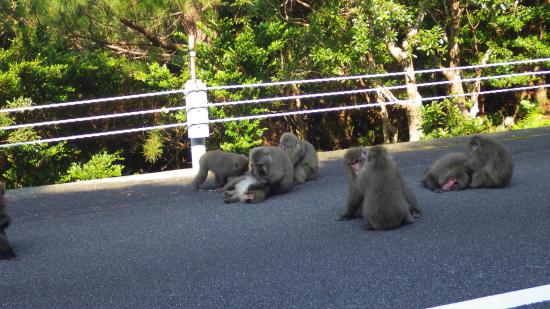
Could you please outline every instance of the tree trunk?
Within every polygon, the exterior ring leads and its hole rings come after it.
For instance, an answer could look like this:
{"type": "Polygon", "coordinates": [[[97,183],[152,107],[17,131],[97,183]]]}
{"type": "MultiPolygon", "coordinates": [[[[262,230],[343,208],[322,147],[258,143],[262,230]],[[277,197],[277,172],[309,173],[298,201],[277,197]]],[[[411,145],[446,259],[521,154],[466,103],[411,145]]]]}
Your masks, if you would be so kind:
{"type": "Polygon", "coordinates": [[[421,127],[422,121],[421,117],[422,99],[417,87],[412,59],[412,57],[409,57],[408,61],[404,64],[405,68],[404,68],[407,73],[405,76],[406,82],[406,87],[409,100],[413,102],[409,102],[406,106],[409,125],[409,141],[419,141],[421,136],[421,127]]]}
{"type": "MultiPolygon", "coordinates": [[[[473,103],[471,108],[469,112],[469,116],[473,118],[477,116],[477,115],[480,111],[479,106],[479,94],[478,94],[481,90],[481,82],[479,79],[475,81],[473,91],[474,92],[471,96],[472,103],[473,103]]],[[[492,52],[489,48],[485,53],[481,61],[481,64],[484,65],[486,64],[492,52]]],[[[482,68],[477,68],[476,71],[476,78],[480,78],[482,75],[482,68]]]]}
{"type": "Polygon", "coordinates": [[[417,141],[421,138],[421,133],[420,129],[421,125],[421,109],[422,105],[421,96],[417,88],[414,68],[411,54],[407,52],[408,43],[405,39],[403,43],[403,50],[392,43],[388,41],[387,46],[391,55],[395,58],[402,67],[404,72],[406,72],[405,77],[406,89],[409,101],[405,106],[407,113],[409,133],[409,141],[417,141]]]}
{"type": "Polygon", "coordinates": [[[421,3],[419,12],[416,19],[416,23],[414,27],[410,29],[400,47],[396,46],[392,41],[386,41],[386,45],[391,55],[401,66],[405,74],[406,91],[410,101],[405,106],[407,113],[409,133],[409,141],[418,141],[421,136],[421,115],[422,99],[417,87],[416,82],[415,73],[412,55],[409,46],[408,39],[418,33],[420,26],[427,11],[429,0],[425,0],[421,3]]]}
{"type": "MultiPolygon", "coordinates": [[[[380,107],[381,111],[380,112],[382,120],[383,132],[384,143],[394,143],[398,141],[398,131],[396,127],[392,125],[389,118],[389,114],[386,105],[381,105],[380,107]]],[[[377,97],[377,101],[381,103],[387,100],[387,101],[394,102],[399,101],[390,91],[386,89],[381,87],[377,87],[377,92],[376,90],[377,97]]]]}
{"type": "MultiPolygon", "coordinates": [[[[460,30],[460,19],[462,14],[462,10],[460,6],[460,0],[445,0],[445,7],[448,20],[446,29],[448,42],[448,51],[450,60],[449,65],[450,70],[441,71],[445,78],[451,82],[450,93],[455,94],[463,95],[464,91],[461,79],[460,70],[454,69],[460,65],[460,60],[459,47],[457,38],[460,30]]],[[[455,99],[459,108],[464,115],[469,115],[465,106],[465,97],[461,96],[455,97],[455,99]]]]}
{"type": "MultiPolygon", "coordinates": [[[[305,139],[307,134],[306,130],[307,128],[306,124],[304,120],[305,115],[296,115],[292,118],[294,118],[295,127],[295,131],[298,138],[303,139],[305,139]]],[[[300,91],[296,84],[292,84],[291,87],[291,91],[290,95],[295,96],[299,95],[300,91]]],[[[301,101],[298,97],[298,99],[295,99],[295,103],[297,111],[298,110],[302,110],[303,106],[301,101]]]]}

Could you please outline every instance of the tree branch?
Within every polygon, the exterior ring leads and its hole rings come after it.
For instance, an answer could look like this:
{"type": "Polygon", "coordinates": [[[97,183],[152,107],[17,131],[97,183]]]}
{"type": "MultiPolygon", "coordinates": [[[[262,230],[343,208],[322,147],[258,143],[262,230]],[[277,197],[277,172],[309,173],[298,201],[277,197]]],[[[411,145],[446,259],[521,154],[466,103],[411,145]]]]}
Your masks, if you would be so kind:
{"type": "Polygon", "coordinates": [[[123,17],[119,17],[120,22],[129,28],[141,34],[147,38],[153,45],[164,49],[170,53],[174,52],[180,49],[181,45],[176,43],[171,42],[158,37],[150,31],[139,25],[123,17]]]}

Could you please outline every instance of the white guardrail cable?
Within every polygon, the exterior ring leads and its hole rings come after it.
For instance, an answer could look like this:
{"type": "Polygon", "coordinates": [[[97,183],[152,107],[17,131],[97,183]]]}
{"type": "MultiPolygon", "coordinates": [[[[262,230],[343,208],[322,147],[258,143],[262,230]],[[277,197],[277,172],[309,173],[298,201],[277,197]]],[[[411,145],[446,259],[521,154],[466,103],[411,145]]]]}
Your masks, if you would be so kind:
{"type": "MultiPolygon", "coordinates": [[[[407,85],[400,85],[396,86],[392,86],[376,88],[369,88],[341,91],[287,96],[255,99],[232,101],[193,106],[192,108],[217,107],[246,104],[261,103],[267,103],[281,101],[286,101],[300,99],[307,99],[334,96],[358,94],[362,93],[375,92],[381,89],[386,90],[393,90],[406,89],[407,85]]],[[[149,114],[158,113],[165,113],[183,110],[187,110],[187,106],[179,106],[175,107],[165,107],[157,109],[111,114],[67,119],[15,125],[0,127],[0,130],[11,130],[23,128],[46,126],[73,123],[87,121],[100,120],[149,114]]],[[[550,74],[550,71],[537,71],[535,72],[527,72],[469,78],[462,79],[461,82],[472,82],[499,79],[523,76],[543,75],[550,74]]],[[[454,82],[446,80],[444,81],[421,83],[415,85],[418,87],[422,87],[446,85],[454,82]]]]}
{"type": "MultiPolygon", "coordinates": [[[[118,101],[176,94],[185,94],[185,89],[172,90],[148,93],[122,96],[86,100],[49,104],[4,109],[0,109],[0,113],[10,113],[72,106],[99,103],[113,102],[118,101]]],[[[206,91],[217,90],[224,90],[248,88],[267,87],[287,85],[298,84],[305,84],[349,80],[399,76],[407,74],[406,72],[393,72],[391,73],[383,73],[336,77],[312,79],[275,82],[256,83],[239,85],[215,86],[207,87],[206,91]]],[[[450,68],[443,68],[420,70],[414,71],[414,75],[441,72],[451,70],[463,70],[494,67],[518,65],[545,62],[550,61],[550,58],[542,58],[540,59],[532,59],[486,64],[473,65],[450,68]]]]}
{"type": "MultiPolygon", "coordinates": [[[[231,117],[220,119],[213,119],[204,123],[220,123],[232,121],[239,121],[295,115],[309,114],[347,110],[398,104],[403,105],[413,103],[418,100],[412,100],[407,99],[403,100],[397,100],[385,102],[371,103],[347,106],[343,106],[319,109],[294,111],[237,117],[231,117]]],[[[188,126],[186,122],[182,123],[178,123],[163,125],[129,129],[105,132],[77,135],[39,140],[20,142],[4,144],[0,144],[0,148],[5,148],[17,146],[57,142],[87,138],[131,133],[188,126]]],[[[465,97],[475,95],[493,94],[513,91],[528,90],[540,88],[549,88],[550,84],[530,86],[483,91],[460,94],[455,94],[422,98],[418,101],[432,101],[446,99],[456,97],[465,97]]]]}

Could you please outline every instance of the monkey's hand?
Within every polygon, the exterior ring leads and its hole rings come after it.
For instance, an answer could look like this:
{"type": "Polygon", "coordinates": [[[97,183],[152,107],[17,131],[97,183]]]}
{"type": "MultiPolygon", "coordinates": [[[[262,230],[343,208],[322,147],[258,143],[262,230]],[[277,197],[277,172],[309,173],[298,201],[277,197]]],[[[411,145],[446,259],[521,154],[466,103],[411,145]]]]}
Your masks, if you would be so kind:
{"type": "Polygon", "coordinates": [[[337,217],[337,221],[348,221],[354,219],[358,217],[358,215],[354,215],[345,214],[341,215],[340,215],[338,219],[337,217]]]}
{"type": "Polygon", "coordinates": [[[414,218],[420,218],[421,216],[421,211],[419,209],[415,208],[411,209],[410,208],[410,213],[413,217],[414,218]]]}

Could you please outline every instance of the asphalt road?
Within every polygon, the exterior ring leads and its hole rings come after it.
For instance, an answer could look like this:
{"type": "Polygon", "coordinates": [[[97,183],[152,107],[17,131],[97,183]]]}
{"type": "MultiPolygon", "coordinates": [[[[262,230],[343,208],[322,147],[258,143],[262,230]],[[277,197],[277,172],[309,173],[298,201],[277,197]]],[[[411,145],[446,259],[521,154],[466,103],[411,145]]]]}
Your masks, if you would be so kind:
{"type": "Polygon", "coordinates": [[[511,186],[503,189],[472,189],[459,192],[436,194],[419,187],[419,180],[425,168],[434,160],[448,151],[465,151],[464,138],[422,143],[400,144],[392,147],[403,176],[416,194],[423,216],[413,224],[395,230],[371,232],[364,231],[360,220],[341,222],[334,220],[343,212],[346,192],[346,179],[340,152],[325,154],[319,179],[294,188],[291,193],[273,197],[258,205],[224,204],[221,193],[206,190],[195,193],[189,186],[189,178],[183,177],[98,184],[65,185],[9,191],[7,196],[14,223],[6,232],[20,257],[14,261],[0,261],[0,308],[134,308],[167,307],[194,308],[252,308],[263,307],[286,308],[418,308],[446,304],[550,283],[550,128],[497,135],[515,158],[516,167],[511,186]]]}

